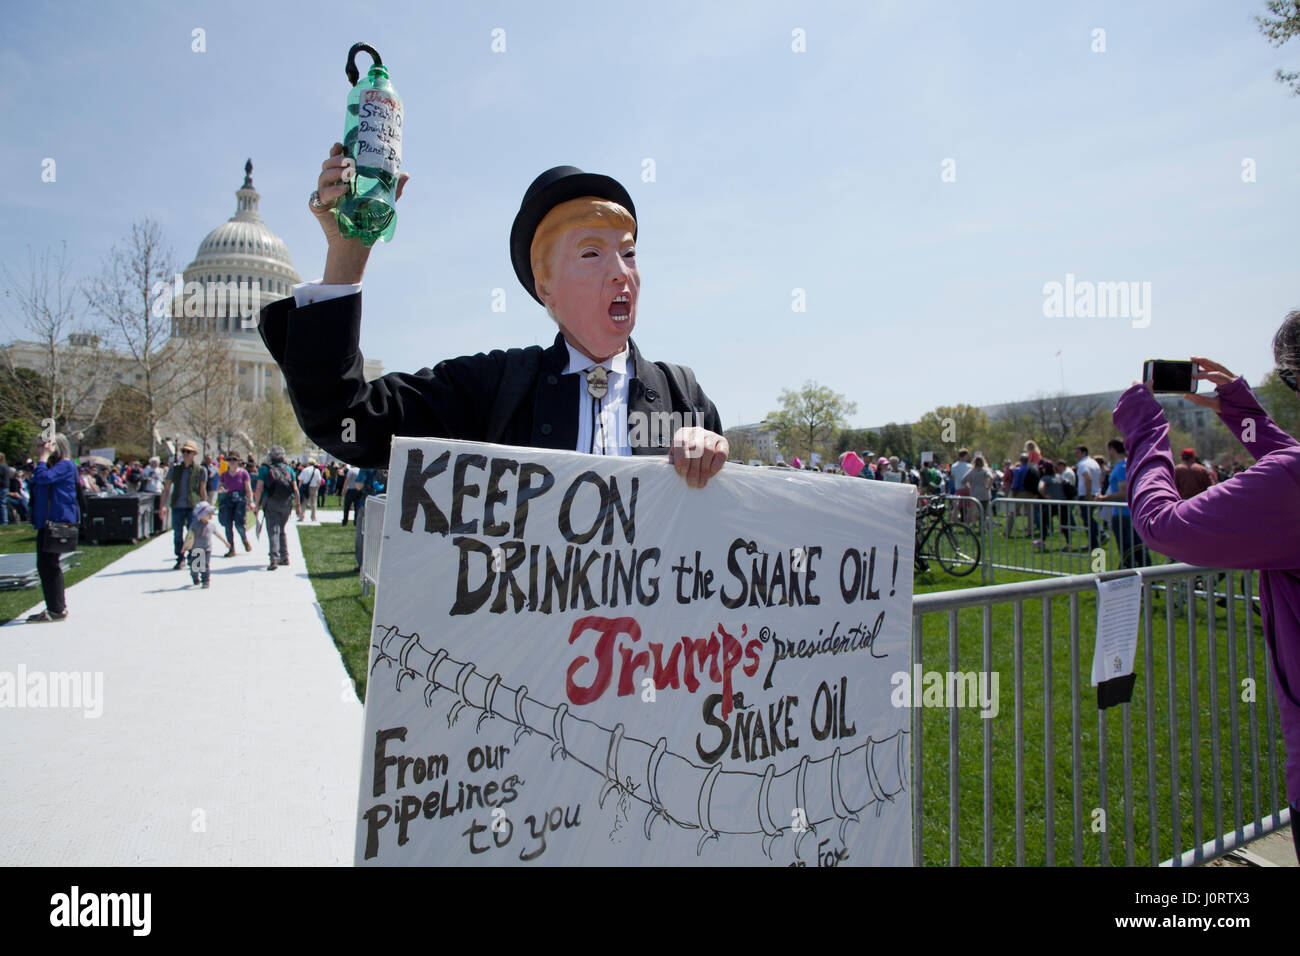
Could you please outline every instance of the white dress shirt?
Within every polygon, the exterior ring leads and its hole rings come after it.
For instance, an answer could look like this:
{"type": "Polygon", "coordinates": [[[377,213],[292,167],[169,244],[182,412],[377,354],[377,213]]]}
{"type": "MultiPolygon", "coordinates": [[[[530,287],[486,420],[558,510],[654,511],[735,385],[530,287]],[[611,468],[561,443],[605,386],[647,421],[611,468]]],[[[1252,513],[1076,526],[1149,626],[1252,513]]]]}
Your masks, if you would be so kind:
{"type": "Polygon", "coordinates": [[[295,285],[291,288],[297,307],[301,308],[307,305],[361,292],[361,284],[325,284],[318,282],[305,282],[295,285]]]}
{"type": "MultiPolygon", "coordinates": [[[[569,358],[564,374],[579,375],[578,431],[575,451],[620,456],[631,456],[633,452],[629,442],[627,403],[630,379],[635,375],[635,365],[628,348],[604,362],[596,363],[578,351],[566,341],[569,358]],[[600,363],[608,370],[608,392],[598,403],[599,415],[596,411],[597,403],[587,390],[585,372],[600,363]]],[[[293,286],[291,290],[298,308],[361,292],[361,284],[325,284],[318,282],[305,282],[293,286]]]]}
{"type": "Polygon", "coordinates": [[[578,351],[566,341],[569,359],[563,375],[577,375],[579,380],[578,426],[577,451],[618,456],[629,456],[633,454],[628,435],[628,398],[630,378],[635,375],[634,362],[627,347],[605,362],[597,363],[578,351]],[[588,393],[585,373],[598,364],[608,370],[608,393],[598,402],[588,393]]]}

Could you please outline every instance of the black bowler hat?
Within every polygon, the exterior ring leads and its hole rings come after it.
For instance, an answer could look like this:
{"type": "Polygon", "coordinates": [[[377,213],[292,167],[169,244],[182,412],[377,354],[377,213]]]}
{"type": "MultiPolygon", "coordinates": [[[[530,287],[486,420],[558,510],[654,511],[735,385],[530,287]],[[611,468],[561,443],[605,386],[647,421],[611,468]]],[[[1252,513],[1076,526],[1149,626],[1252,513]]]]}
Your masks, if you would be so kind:
{"type": "MultiPolygon", "coordinates": [[[[623,207],[636,219],[636,211],[631,199],[624,187],[613,178],[599,174],[587,173],[573,166],[558,166],[545,171],[534,180],[525,193],[511,230],[510,245],[512,262],[517,276],[530,295],[541,304],[541,300],[536,291],[536,285],[530,257],[531,246],[537,227],[550,210],[564,202],[588,195],[613,202],[623,207]]],[[[634,225],[634,240],[637,233],[634,225]]]]}

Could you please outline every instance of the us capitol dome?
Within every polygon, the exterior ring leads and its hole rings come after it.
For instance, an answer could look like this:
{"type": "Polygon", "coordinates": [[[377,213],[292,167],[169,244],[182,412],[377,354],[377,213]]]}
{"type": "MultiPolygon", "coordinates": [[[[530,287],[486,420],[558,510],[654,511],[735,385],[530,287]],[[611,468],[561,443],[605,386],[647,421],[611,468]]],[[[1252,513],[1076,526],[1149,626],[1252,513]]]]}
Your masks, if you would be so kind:
{"type": "MultiPolygon", "coordinates": [[[[187,304],[188,295],[172,301],[172,334],[180,337],[206,327],[228,340],[241,394],[247,400],[258,401],[273,388],[283,393],[285,387],[280,371],[263,343],[257,329],[256,313],[265,305],[292,294],[291,287],[301,281],[285,242],[270,230],[258,213],[259,194],[253,187],[251,158],[245,163],[243,185],[236,191],[237,209],[230,219],[209,232],[199,245],[196,256],[182,273],[187,289],[193,281],[206,290],[200,315],[188,314],[200,311],[197,301],[187,304]],[[253,318],[240,318],[241,294],[244,314],[253,313],[253,318]]],[[[382,361],[366,360],[363,373],[368,381],[383,375],[382,361]]]]}

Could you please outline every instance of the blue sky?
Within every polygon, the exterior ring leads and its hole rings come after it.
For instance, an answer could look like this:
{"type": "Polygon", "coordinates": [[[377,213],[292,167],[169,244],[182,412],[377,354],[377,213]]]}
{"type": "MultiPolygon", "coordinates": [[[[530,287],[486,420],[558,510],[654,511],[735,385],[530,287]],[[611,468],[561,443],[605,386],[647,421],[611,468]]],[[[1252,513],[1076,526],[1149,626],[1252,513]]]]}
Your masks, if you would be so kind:
{"type": "MultiPolygon", "coordinates": [[[[1300,41],[1271,48],[1252,22],[1263,1],[1171,3],[661,3],[621,6],[568,3],[58,3],[11,5],[4,18],[2,103],[22,131],[0,143],[6,189],[0,253],[12,268],[66,238],[74,273],[87,276],[140,216],[159,220],[183,269],[206,233],[232,215],[245,158],[252,156],[263,218],[287,243],[304,279],[321,275],[326,245],[304,205],[330,144],[341,137],[348,86],[341,67],[353,41],[377,46],[405,103],[404,165],[413,178],[400,204],[396,241],[373,254],[366,274],[362,348],[392,371],[411,371],[458,354],[552,340],[555,327],[515,280],[508,256],[509,227],[528,182],[550,165],[571,164],[619,178],[637,203],[642,288],[635,339],[648,356],[692,365],[728,427],[774,410],[780,390],[813,378],[857,401],[856,425],[912,420],[939,404],[1003,402],[1058,391],[1089,392],[1127,387],[1145,359],[1207,354],[1255,383],[1271,365],[1270,338],[1287,310],[1300,307],[1295,226],[1300,205],[1300,100],[1272,78],[1274,68],[1300,69],[1300,41]],[[1044,318],[1043,285],[1076,280],[1151,282],[1150,325],[1136,329],[1128,318],[1044,318]],[[57,182],[41,182],[43,158],[57,160],[57,182]],[[492,312],[493,289],[506,289],[507,312],[492,312]],[[192,29],[206,31],[206,53],[191,51],[192,29]],[[1255,160],[1256,182],[1242,182],[1242,160],[1255,160]],[[506,52],[492,52],[493,29],[505,30],[506,52]],[[804,289],[806,312],[792,312],[793,289],[804,289]],[[806,53],[791,50],[794,30],[805,31],[806,53]],[[941,181],[944,160],[955,160],[956,181],[941,181]],[[1094,29],[1105,30],[1105,52],[1092,52],[1094,29]],[[654,160],[655,182],[642,181],[645,159],[654,160]]],[[[1,339],[21,335],[12,316],[5,316],[1,339]]]]}

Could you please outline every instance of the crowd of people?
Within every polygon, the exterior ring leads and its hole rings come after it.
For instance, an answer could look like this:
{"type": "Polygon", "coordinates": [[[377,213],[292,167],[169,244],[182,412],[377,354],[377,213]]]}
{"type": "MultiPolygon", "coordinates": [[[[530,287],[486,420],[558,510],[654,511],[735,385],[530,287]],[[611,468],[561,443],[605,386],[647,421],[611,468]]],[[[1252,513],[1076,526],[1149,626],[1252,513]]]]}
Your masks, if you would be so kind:
{"type": "MultiPolygon", "coordinates": [[[[312,458],[297,463],[286,458],[283,448],[276,446],[261,460],[231,451],[200,457],[197,444],[188,440],[167,464],[159,458],[69,462],[79,497],[136,493],[159,495],[157,513],[160,525],[172,527],[176,570],[182,569],[194,548],[184,547],[201,502],[213,508],[210,519],[224,531],[225,558],[235,556],[237,542],[251,552],[246,516],[262,517],[268,530],[269,571],[289,563],[284,528],[290,519],[317,521],[317,508],[333,497],[346,527],[351,518],[357,528],[355,551],[358,568],[361,561],[361,525],[366,497],[383,492],[387,472],[312,458]]],[[[982,506],[959,511],[963,521],[978,513],[989,517],[995,499],[1053,501],[1059,505],[1008,507],[1003,532],[1013,538],[1021,524],[1037,549],[1058,529],[1064,536],[1066,550],[1092,551],[1113,537],[1120,545],[1122,568],[1150,564],[1150,554],[1134,529],[1126,503],[1126,464],[1123,440],[1109,441],[1106,455],[1092,455],[1085,445],[1076,446],[1070,459],[1045,457],[1035,440],[1026,441],[1018,460],[1005,459],[999,464],[962,447],[951,464],[934,457],[917,466],[894,456],[861,455],[859,478],[916,485],[921,493],[969,496],[982,506]],[[1110,508],[1072,508],[1073,503],[1116,501],[1110,508]]],[[[0,453],[0,525],[31,520],[35,457],[12,465],[0,453]]],[[[1187,499],[1243,470],[1206,466],[1191,447],[1182,450],[1175,477],[1180,495],[1187,499]]],[[[843,473],[849,452],[836,465],[810,466],[796,460],[793,467],[843,473]]]]}
{"type": "MultiPolygon", "coordinates": [[[[1045,457],[1035,440],[1026,441],[1017,460],[1005,459],[999,465],[962,447],[949,465],[934,457],[912,468],[896,456],[874,458],[869,450],[860,457],[864,462],[858,477],[916,485],[922,494],[969,496],[980,503],[978,514],[989,517],[995,500],[1046,501],[1057,504],[1006,507],[1004,536],[1017,537],[1017,526],[1022,523],[1035,548],[1044,548],[1046,540],[1058,530],[1064,535],[1066,550],[1092,551],[1114,536],[1120,551],[1121,568],[1150,565],[1151,556],[1140,536],[1134,532],[1127,501],[1126,451],[1122,438],[1109,440],[1105,456],[1092,454],[1086,445],[1075,445],[1070,459],[1045,457]],[[1071,531],[1086,533],[1087,542],[1071,543],[1071,531]],[[1116,502],[1105,507],[1075,507],[1084,502],[1116,502]]],[[[1175,471],[1176,487],[1185,500],[1245,469],[1209,468],[1191,448],[1184,448],[1175,471]]],[[[960,509],[961,520],[971,520],[976,508],[960,509]]]]}
{"type": "Polygon", "coordinates": [[[61,434],[39,444],[32,456],[12,465],[0,452],[0,525],[31,522],[37,528],[37,563],[46,609],[27,618],[31,623],[65,620],[67,613],[59,545],[50,528],[81,527],[87,498],[133,494],[156,495],[158,528],[172,527],[175,571],[188,566],[195,587],[210,588],[213,538],[225,547],[223,558],[235,557],[237,542],[250,553],[249,516],[256,522],[255,533],[266,528],[270,571],[290,563],[285,528],[290,518],[318,523],[317,511],[331,496],[343,511],[342,525],[355,514],[357,568],[361,562],[361,523],[367,496],[384,492],[388,473],[382,469],[362,469],[332,460],[291,461],[282,446],[273,446],[262,460],[230,451],[200,458],[197,443],[187,440],[166,463],[159,456],[110,461],[91,457],[79,462],[72,458],[68,439],[61,434]]]}

